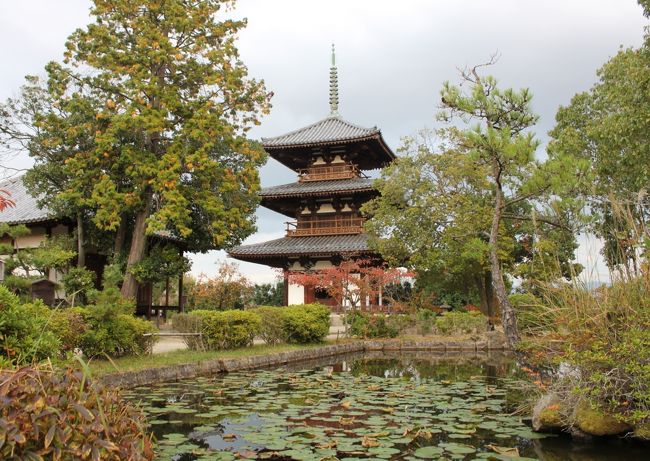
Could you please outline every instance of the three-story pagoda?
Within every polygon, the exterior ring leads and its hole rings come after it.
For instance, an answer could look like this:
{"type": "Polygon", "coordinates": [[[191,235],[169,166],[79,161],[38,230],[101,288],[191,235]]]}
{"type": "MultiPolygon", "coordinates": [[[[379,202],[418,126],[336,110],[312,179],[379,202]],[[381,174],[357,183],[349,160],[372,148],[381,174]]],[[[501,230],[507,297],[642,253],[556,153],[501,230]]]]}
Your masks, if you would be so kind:
{"type": "Polygon", "coordinates": [[[338,116],[338,87],[334,51],[332,51],[332,66],[330,72],[330,116],[303,128],[272,138],[262,138],[263,147],[272,158],[295,171],[298,176],[298,182],[265,188],[260,193],[262,205],[293,220],[287,223],[286,237],[256,244],[239,246],[230,250],[229,255],[237,259],[283,269],[285,277],[285,303],[290,304],[302,304],[317,301],[333,305],[325,293],[313,288],[288,283],[290,271],[318,270],[336,265],[345,258],[363,258],[376,256],[369,248],[363,226],[364,218],[360,212],[361,205],[378,194],[371,179],[363,172],[380,168],[390,163],[396,157],[384,140],[379,129],[361,127],[344,120],[338,116]]]}

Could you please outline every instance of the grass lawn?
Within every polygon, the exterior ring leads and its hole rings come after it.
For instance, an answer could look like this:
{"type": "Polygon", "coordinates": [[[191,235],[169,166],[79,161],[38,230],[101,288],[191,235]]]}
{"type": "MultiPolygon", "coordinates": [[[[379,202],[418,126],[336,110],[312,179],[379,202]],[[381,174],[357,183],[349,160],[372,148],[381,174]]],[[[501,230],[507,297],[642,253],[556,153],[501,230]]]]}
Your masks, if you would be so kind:
{"type": "Polygon", "coordinates": [[[283,344],[271,346],[263,345],[256,345],[245,348],[232,350],[204,351],[178,350],[165,353],[149,355],[124,357],[111,360],[94,359],[90,361],[89,366],[94,377],[115,372],[133,371],[145,369],[198,362],[204,360],[219,358],[238,358],[250,356],[261,355],[304,349],[309,349],[334,344],[328,341],[319,344],[299,345],[283,344]]]}

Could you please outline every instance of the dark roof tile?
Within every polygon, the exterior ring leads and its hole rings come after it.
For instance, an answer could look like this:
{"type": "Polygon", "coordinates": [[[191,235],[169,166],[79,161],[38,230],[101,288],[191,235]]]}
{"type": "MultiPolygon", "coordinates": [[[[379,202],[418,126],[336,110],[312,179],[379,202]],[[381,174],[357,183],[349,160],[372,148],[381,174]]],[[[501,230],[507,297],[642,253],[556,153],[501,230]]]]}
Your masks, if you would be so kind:
{"type": "Polygon", "coordinates": [[[374,180],[370,178],[354,178],[350,179],[345,179],[324,181],[304,182],[298,182],[263,188],[260,193],[261,198],[272,197],[283,197],[304,196],[319,195],[323,193],[329,193],[341,191],[370,191],[375,190],[373,183],[374,180]]]}
{"type": "Polygon", "coordinates": [[[355,235],[341,235],[306,237],[287,237],[268,241],[260,243],[235,247],[228,251],[231,257],[246,259],[291,255],[307,255],[311,256],[336,254],[345,253],[365,253],[371,251],[368,246],[366,234],[357,234],[355,235]]]}
{"type": "Polygon", "coordinates": [[[266,138],[262,138],[263,147],[272,149],[276,148],[302,146],[316,144],[327,143],[346,142],[370,138],[376,136],[380,136],[380,131],[376,127],[370,128],[361,127],[346,121],[338,117],[329,117],[315,123],[291,132],[276,137],[266,138]]]}

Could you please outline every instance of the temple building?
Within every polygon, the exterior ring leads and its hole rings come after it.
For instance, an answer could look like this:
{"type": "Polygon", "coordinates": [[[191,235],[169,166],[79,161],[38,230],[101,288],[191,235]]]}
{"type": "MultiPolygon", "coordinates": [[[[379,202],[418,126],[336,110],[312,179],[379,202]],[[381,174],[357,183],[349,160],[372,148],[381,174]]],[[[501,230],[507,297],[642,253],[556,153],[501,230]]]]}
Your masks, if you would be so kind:
{"type": "Polygon", "coordinates": [[[361,127],[342,119],[338,114],[338,86],[334,50],[332,50],[332,66],[330,70],[330,115],[313,124],[276,137],[262,139],[263,147],[271,157],[297,173],[297,182],[265,188],[260,193],[262,206],[289,217],[285,237],[256,244],[239,246],[230,250],[228,255],[237,259],[283,269],[285,280],[285,302],[290,305],[317,302],[329,304],[335,303],[321,290],[289,283],[289,272],[294,271],[315,270],[331,267],[344,259],[377,256],[369,248],[363,226],[364,218],[360,212],[360,206],[378,194],[371,179],[364,172],[381,168],[395,159],[395,155],[385,142],[379,129],[361,127]]]}

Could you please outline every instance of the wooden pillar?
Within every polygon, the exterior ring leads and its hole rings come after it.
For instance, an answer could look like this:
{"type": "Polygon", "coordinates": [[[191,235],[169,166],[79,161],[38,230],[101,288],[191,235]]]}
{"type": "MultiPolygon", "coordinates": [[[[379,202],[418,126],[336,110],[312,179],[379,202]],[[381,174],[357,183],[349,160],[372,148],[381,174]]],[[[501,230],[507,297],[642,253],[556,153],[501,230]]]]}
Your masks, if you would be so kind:
{"type": "Polygon", "coordinates": [[[183,278],[184,274],[180,274],[178,284],[178,300],[179,312],[182,313],[184,312],[184,304],[183,283],[183,278]]]}
{"type": "Polygon", "coordinates": [[[169,305],[169,301],[170,281],[169,276],[166,277],[165,294],[165,307],[163,316],[165,321],[167,320],[167,313],[168,309],[167,308],[169,305]]]}
{"type": "Polygon", "coordinates": [[[288,304],[289,282],[289,272],[286,268],[283,272],[284,283],[283,298],[283,303],[286,307],[288,304]]]}

